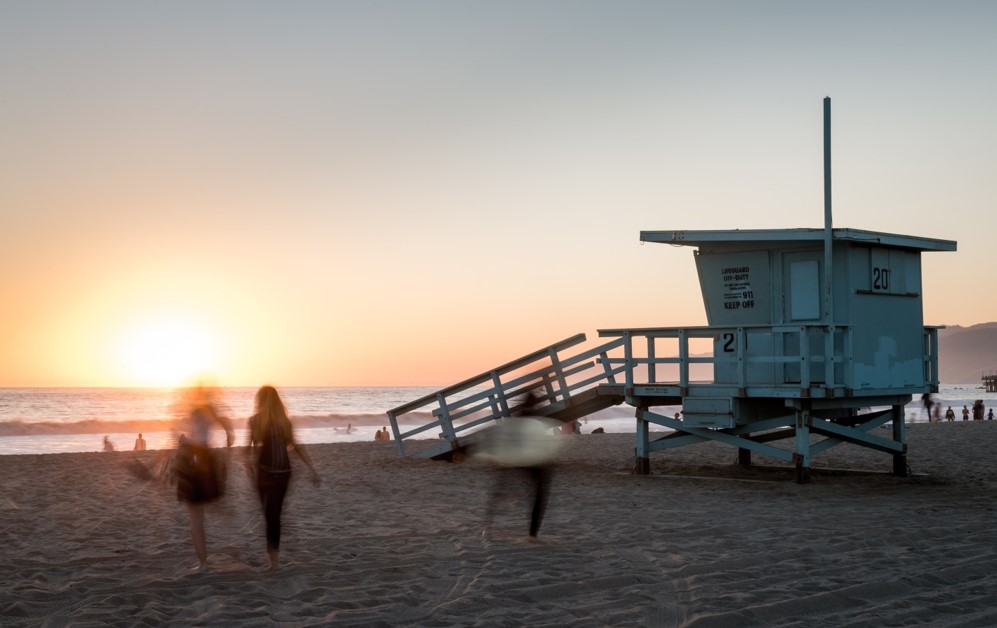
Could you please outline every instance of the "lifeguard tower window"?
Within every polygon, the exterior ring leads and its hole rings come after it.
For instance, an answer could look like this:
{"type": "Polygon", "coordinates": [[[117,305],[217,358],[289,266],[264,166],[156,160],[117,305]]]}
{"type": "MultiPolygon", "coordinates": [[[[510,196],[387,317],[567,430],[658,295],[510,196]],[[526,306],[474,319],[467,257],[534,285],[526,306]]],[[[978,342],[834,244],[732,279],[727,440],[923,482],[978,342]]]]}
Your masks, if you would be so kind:
{"type": "Polygon", "coordinates": [[[818,262],[814,260],[799,260],[790,262],[790,316],[793,321],[819,319],[821,315],[820,309],[819,272],[818,262]]]}

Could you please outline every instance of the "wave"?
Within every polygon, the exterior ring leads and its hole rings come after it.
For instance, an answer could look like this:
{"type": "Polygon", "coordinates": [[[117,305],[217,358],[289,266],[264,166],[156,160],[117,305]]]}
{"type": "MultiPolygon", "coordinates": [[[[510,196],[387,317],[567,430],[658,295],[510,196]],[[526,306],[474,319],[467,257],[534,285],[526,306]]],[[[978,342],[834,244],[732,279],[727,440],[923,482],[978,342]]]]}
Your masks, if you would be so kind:
{"type": "MultiPolygon", "coordinates": [[[[22,436],[84,434],[179,432],[179,424],[176,420],[150,419],[118,420],[89,419],[76,421],[30,421],[17,420],[0,422],[0,436],[22,436]]],[[[291,417],[293,425],[298,428],[344,428],[348,426],[381,427],[388,425],[387,416],[381,413],[359,413],[351,414],[333,413],[324,415],[304,415],[291,417]]],[[[431,413],[408,413],[404,418],[404,424],[424,424],[433,420],[431,413]]],[[[236,420],[233,425],[236,429],[245,427],[244,421],[236,420]]]]}

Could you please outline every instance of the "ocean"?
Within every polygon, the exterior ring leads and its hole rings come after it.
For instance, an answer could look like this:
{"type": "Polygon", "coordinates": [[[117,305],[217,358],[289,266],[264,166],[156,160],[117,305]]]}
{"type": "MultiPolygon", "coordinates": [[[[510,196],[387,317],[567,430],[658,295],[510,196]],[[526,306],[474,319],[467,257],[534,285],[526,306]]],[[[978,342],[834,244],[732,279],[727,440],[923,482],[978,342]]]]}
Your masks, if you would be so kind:
{"type": "MultiPolygon", "coordinates": [[[[152,388],[0,388],[0,455],[64,453],[102,451],[104,435],[108,437],[117,450],[131,450],[137,434],[142,433],[149,449],[167,449],[175,447],[176,395],[173,389],[152,388]]],[[[378,429],[388,425],[386,411],[435,391],[429,387],[289,387],[279,389],[295,426],[296,437],[303,443],[320,443],[370,441],[378,429]]],[[[222,388],[221,393],[222,406],[236,427],[236,444],[246,444],[245,421],[252,413],[255,388],[222,388]]],[[[987,393],[976,384],[942,385],[937,398],[945,410],[950,404],[960,421],[963,404],[972,407],[973,400],[982,399],[988,409],[997,406],[997,393],[987,393]]],[[[624,405],[596,413],[583,420],[582,433],[599,427],[610,433],[635,432],[633,409],[624,405]]],[[[926,422],[927,416],[918,397],[907,406],[907,422],[926,422]]],[[[430,421],[428,415],[414,415],[410,428],[430,421]]],[[[681,408],[661,408],[669,416],[681,408]]],[[[435,433],[430,431],[424,437],[432,438],[435,433]]]]}

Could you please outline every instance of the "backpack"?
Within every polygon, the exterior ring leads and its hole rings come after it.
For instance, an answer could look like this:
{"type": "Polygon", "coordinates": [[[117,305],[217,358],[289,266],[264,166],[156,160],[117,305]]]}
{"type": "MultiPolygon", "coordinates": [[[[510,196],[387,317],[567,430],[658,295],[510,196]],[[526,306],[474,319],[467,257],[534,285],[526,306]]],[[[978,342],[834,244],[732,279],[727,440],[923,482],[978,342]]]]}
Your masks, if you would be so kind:
{"type": "Polygon", "coordinates": [[[259,466],[262,470],[273,473],[283,473],[291,470],[288,452],[288,445],[282,431],[276,425],[270,424],[267,434],[263,435],[259,460],[259,466]]]}

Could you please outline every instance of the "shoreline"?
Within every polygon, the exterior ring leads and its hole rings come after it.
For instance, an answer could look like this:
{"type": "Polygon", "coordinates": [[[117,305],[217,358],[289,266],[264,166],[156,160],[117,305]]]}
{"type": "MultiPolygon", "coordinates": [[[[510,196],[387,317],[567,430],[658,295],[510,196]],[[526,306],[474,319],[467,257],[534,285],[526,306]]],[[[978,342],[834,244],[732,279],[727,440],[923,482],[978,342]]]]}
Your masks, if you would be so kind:
{"type": "Polygon", "coordinates": [[[281,572],[264,574],[262,519],[253,489],[237,463],[230,467],[228,495],[205,510],[210,570],[194,574],[186,510],[166,483],[140,481],[124,465],[135,457],[150,464],[161,451],[1,456],[0,535],[8,565],[0,581],[0,620],[6,625],[85,623],[225,624],[270,625],[275,621],[307,625],[521,625],[525,624],[722,626],[893,625],[989,626],[997,624],[991,593],[997,586],[997,532],[993,524],[997,474],[989,445],[997,438],[997,421],[914,425],[908,436],[911,479],[890,476],[891,456],[845,444],[815,457],[812,483],[795,485],[792,471],[757,455],[755,468],[736,467],[736,449],[706,443],[652,455],[650,476],[632,476],[633,434],[573,435],[562,451],[538,545],[522,545],[528,519],[524,505],[504,505],[488,538],[481,535],[484,503],[494,481],[492,469],[476,464],[399,459],[391,442],[331,443],[307,447],[325,482],[317,490],[297,474],[286,506],[281,572]]]}
{"type": "MultiPolygon", "coordinates": [[[[102,435],[109,435],[118,450],[130,450],[138,433],[144,433],[150,448],[171,448],[175,439],[175,418],[164,412],[169,396],[119,395],[114,391],[99,389],[82,394],[60,389],[46,389],[50,394],[36,399],[30,391],[14,388],[15,398],[9,399],[0,419],[0,456],[34,453],[102,451],[102,435]],[[134,419],[145,415],[148,419],[134,419]]],[[[370,388],[335,387],[331,388],[290,388],[291,398],[287,400],[293,423],[306,444],[373,440],[375,430],[388,424],[383,408],[395,406],[423,389],[410,387],[376,389],[379,396],[372,397],[370,388]],[[346,425],[353,425],[354,434],[345,434],[346,425]]],[[[636,425],[632,408],[622,405],[591,414],[581,431],[588,432],[597,426],[614,433],[634,433],[636,425]]],[[[972,389],[969,385],[943,384],[935,397],[942,405],[942,412],[950,404],[956,412],[973,398],[982,398],[989,408],[997,404],[997,395],[972,389]]],[[[225,404],[237,430],[243,425],[252,402],[250,389],[239,389],[225,404]]],[[[919,399],[914,399],[906,405],[907,424],[923,423],[926,418],[919,399]]],[[[432,421],[430,414],[416,412],[400,417],[406,431],[432,421]]],[[[679,406],[665,408],[668,415],[680,410],[679,406]]]]}

